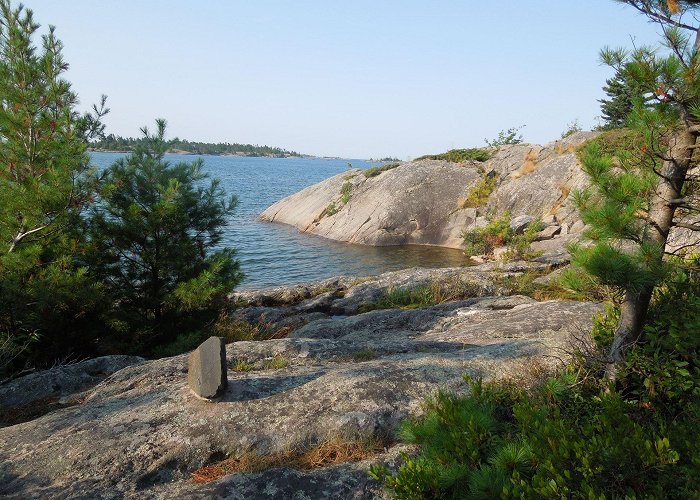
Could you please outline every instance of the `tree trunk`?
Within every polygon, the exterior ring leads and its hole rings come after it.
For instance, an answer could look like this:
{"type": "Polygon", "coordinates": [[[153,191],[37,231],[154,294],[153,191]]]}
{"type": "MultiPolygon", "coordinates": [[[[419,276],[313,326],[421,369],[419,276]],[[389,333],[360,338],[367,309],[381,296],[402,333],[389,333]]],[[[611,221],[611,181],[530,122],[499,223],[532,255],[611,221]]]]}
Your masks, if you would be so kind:
{"type": "MultiPolygon", "coordinates": [[[[683,187],[690,164],[697,133],[691,131],[688,123],[684,128],[676,132],[671,138],[659,176],[660,180],[652,196],[648,218],[649,230],[644,238],[644,242],[657,245],[660,249],[658,257],[660,265],[673,222],[676,205],[669,201],[681,198],[683,187]]],[[[641,289],[627,289],[621,307],[620,318],[610,351],[605,372],[608,379],[615,382],[618,369],[624,358],[624,350],[631,344],[637,341],[641,334],[654,287],[648,286],[641,289]]]]}

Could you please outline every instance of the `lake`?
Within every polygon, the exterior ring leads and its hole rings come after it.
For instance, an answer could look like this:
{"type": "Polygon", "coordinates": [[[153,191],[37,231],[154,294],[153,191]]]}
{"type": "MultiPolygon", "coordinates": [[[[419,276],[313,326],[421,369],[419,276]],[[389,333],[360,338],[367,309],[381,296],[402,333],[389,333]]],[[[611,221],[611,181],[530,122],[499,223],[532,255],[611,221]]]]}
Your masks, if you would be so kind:
{"type": "MultiPolygon", "coordinates": [[[[373,165],[362,160],[347,160],[300,158],[260,158],[225,156],[201,156],[204,161],[204,170],[212,176],[219,178],[224,189],[238,197],[239,204],[226,229],[223,244],[236,249],[245,278],[239,289],[251,289],[319,280],[335,276],[364,276],[416,266],[431,267],[443,267],[467,265],[467,258],[458,250],[433,247],[412,246],[392,247],[372,247],[340,243],[299,232],[296,228],[280,224],[264,223],[256,220],[256,216],[271,204],[306,187],[346,170],[348,161],[355,167],[366,168],[373,165]]],[[[93,152],[91,156],[95,165],[103,169],[124,154],[117,153],[93,152]]],[[[191,161],[200,156],[167,154],[166,159],[172,162],[191,161]]]]}

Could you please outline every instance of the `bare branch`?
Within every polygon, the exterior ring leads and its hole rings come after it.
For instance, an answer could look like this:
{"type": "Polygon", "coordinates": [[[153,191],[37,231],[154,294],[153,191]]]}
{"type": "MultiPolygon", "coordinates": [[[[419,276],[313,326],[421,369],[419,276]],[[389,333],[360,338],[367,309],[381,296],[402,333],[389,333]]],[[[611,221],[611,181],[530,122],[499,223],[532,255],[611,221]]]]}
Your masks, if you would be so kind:
{"type": "Polygon", "coordinates": [[[40,231],[49,226],[46,225],[41,226],[25,232],[21,232],[16,236],[14,237],[11,245],[9,251],[8,249],[8,254],[13,252],[17,244],[26,237],[32,234],[40,231]]]}

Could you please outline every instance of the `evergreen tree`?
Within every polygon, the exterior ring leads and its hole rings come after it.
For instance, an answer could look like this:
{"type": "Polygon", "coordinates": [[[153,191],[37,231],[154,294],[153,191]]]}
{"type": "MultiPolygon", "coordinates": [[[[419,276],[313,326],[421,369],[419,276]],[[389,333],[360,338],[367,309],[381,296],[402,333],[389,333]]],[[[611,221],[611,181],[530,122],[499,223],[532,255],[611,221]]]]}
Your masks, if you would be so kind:
{"type": "Polygon", "coordinates": [[[80,116],[75,109],[77,98],[63,75],[67,67],[62,55],[62,44],[56,37],[52,26],[37,48],[34,41],[39,25],[34,22],[32,12],[22,7],[12,8],[8,0],[0,0],[0,373],[13,361],[18,363],[28,356],[27,347],[42,334],[43,349],[51,355],[57,355],[56,345],[71,341],[69,334],[95,301],[95,284],[88,279],[84,270],[75,265],[74,257],[80,250],[80,236],[73,231],[80,212],[90,201],[90,190],[85,177],[89,167],[89,158],[86,153],[87,138],[103,131],[99,118],[105,113],[104,100],[94,116],[80,116]]]}
{"type": "Polygon", "coordinates": [[[627,77],[624,67],[615,72],[615,76],[607,80],[603,90],[609,98],[598,100],[601,104],[601,115],[605,123],[600,129],[607,130],[625,127],[627,118],[630,114],[634,106],[634,100],[641,97],[639,89],[635,87],[634,81],[627,77]]]}
{"type": "Polygon", "coordinates": [[[630,53],[623,50],[604,50],[601,59],[619,71],[624,68],[627,75],[646,97],[636,99],[633,111],[626,120],[631,131],[608,141],[603,138],[588,145],[582,153],[584,168],[591,178],[593,189],[575,194],[583,220],[591,226],[588,236],[596,243],[592,247],[574,249],[574,261],[605,282],[618,287],[624,292],[619,321],[612,344],[607,372],[610,378],[614,379],[626,347],[639,339],[654,288],[664,273],[666,266],[665,251],[669,233],[674,226],[699,231],[700,225],[687,220],[700,210],[691,193],[696,184],[691,173],[699,161],[695,154],[697,138],[700,132],[700,65],[698,27],[687,24],[680,14],[693,7],[690,2],[655,2],[643,0],[623,0],[662,25],[664,33],[663,44],[671,50],[665,55],[652,48],[639,48],[630,53]],[[691,41],[685,30],[690,30],[695,39],[691,41]]]}
{"type": "Polygon", "coordinates": [[[172,165],[163,158],[168,145],[164,138],[166,125],[165,120],[157,120],[157,131],[151,135],[146,128],[142,129],[144,138],[135,145],[135,152],[113,164],[106,172],[100,190],[100,197],[91,212],[92,271],[105,283],[114,306],[109,316],[111,325],[125,334],[123,340],[147,349],[156,344],[173,340],[177,334],[203,328],[242,277],[232,249],[218,248],[227,219],[237,204],[234,196],[227,199],[217,180],[210,180],[202,171],[202,160],[172,165]]]}

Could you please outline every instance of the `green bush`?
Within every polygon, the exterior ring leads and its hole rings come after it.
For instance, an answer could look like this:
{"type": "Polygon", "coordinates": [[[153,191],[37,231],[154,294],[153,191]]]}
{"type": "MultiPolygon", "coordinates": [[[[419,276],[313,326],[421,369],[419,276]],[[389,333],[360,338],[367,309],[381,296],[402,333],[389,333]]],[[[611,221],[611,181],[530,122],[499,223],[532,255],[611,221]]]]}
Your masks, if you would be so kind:
{"type": "Polygon", "coordinates": [[[475,208],[484,205],[488,200],[490,195],[494,190],[498,182],[498,177],[486,175],[471,187],[467,196],[463,203],[461,205],[462,208],[475,208]]]}
{"type": "Polygon", "coordinates": [[[538,220],[530,223],[522,234],[515,234],[511,236],[506,240],[507,250],[504,256],[504,260],[527,260],[538,256],[542,252],[536,252],[530,249],[530,245],[535,239],[537,235],[544,227],[543,223],[538,220]]]}
{"type": "Polygon", "coordinates": [[[366,178],[374,177],[379,175],[384,172],[395,168],[401,165],[398,163],[391,163],[383,165],[369,168],[364,170],[363,173],[366,178]]]}
{"type": "Polygon", "coordinates": [[[510,226],[511,219],[509,211],[505,211],[500,217],[491,219],[486,226],[463,232],[462,236],[465,243],[465,253],[470,256],[481,255],[491,256],[496,247],[507,246],[507,252],[502,256],[505,260],[528,259],[535,257],[537,253],[530,250],[530,245],[534,240],[538,232],[542,230],[543,226],[541,221],[532,221],[522,234],[516,234],[510,226]]]}
{"type": "Polygon", "coordinates": [[[497,138],[492,140],[484,139],[487,145],[492,148],[496,148],[504,145],[508,145],[519,144],[523,142],[523,138],[519,131],[526,126],[522,125],[517,127],[512,127],[506,130],[499,131],[497,138]]]}
{"type": "Polygon", "coordinates": [[[454,149],[442,154],[421,156],[415,160],[442,160],[457,163],[461,163],[467,161],[475,161],[484,162],[491,158],[491,152],[483,148],[470,148],[466,149],[454,149]]]}
{"type": "Polygon", "coordinates": [[[341,202],[343,205],[347,204],[352,196],[353,185],[349,181],[345,181],[347,182],[344,182],[341,188],[341,202]]]}
{"type": "Polygon", "coordinates": [[[515,235],[514,231],[510,228],[510,214],[507,210],[502,216],[491,220],[486,226],[468,231],[465,231],[462,236],[465,242],[465,253],[470,256],[479,255],[490,255],[496,247],[502,246],[508,243],[515,235]]]}
{"type": "Polygon", "coordinates": [[[337,206],[335,202],[331,202],[323,211],[321,215],[321,219],[322,218],[326,216],[332,216],[339,212],[341,208],[337,206]]]}

